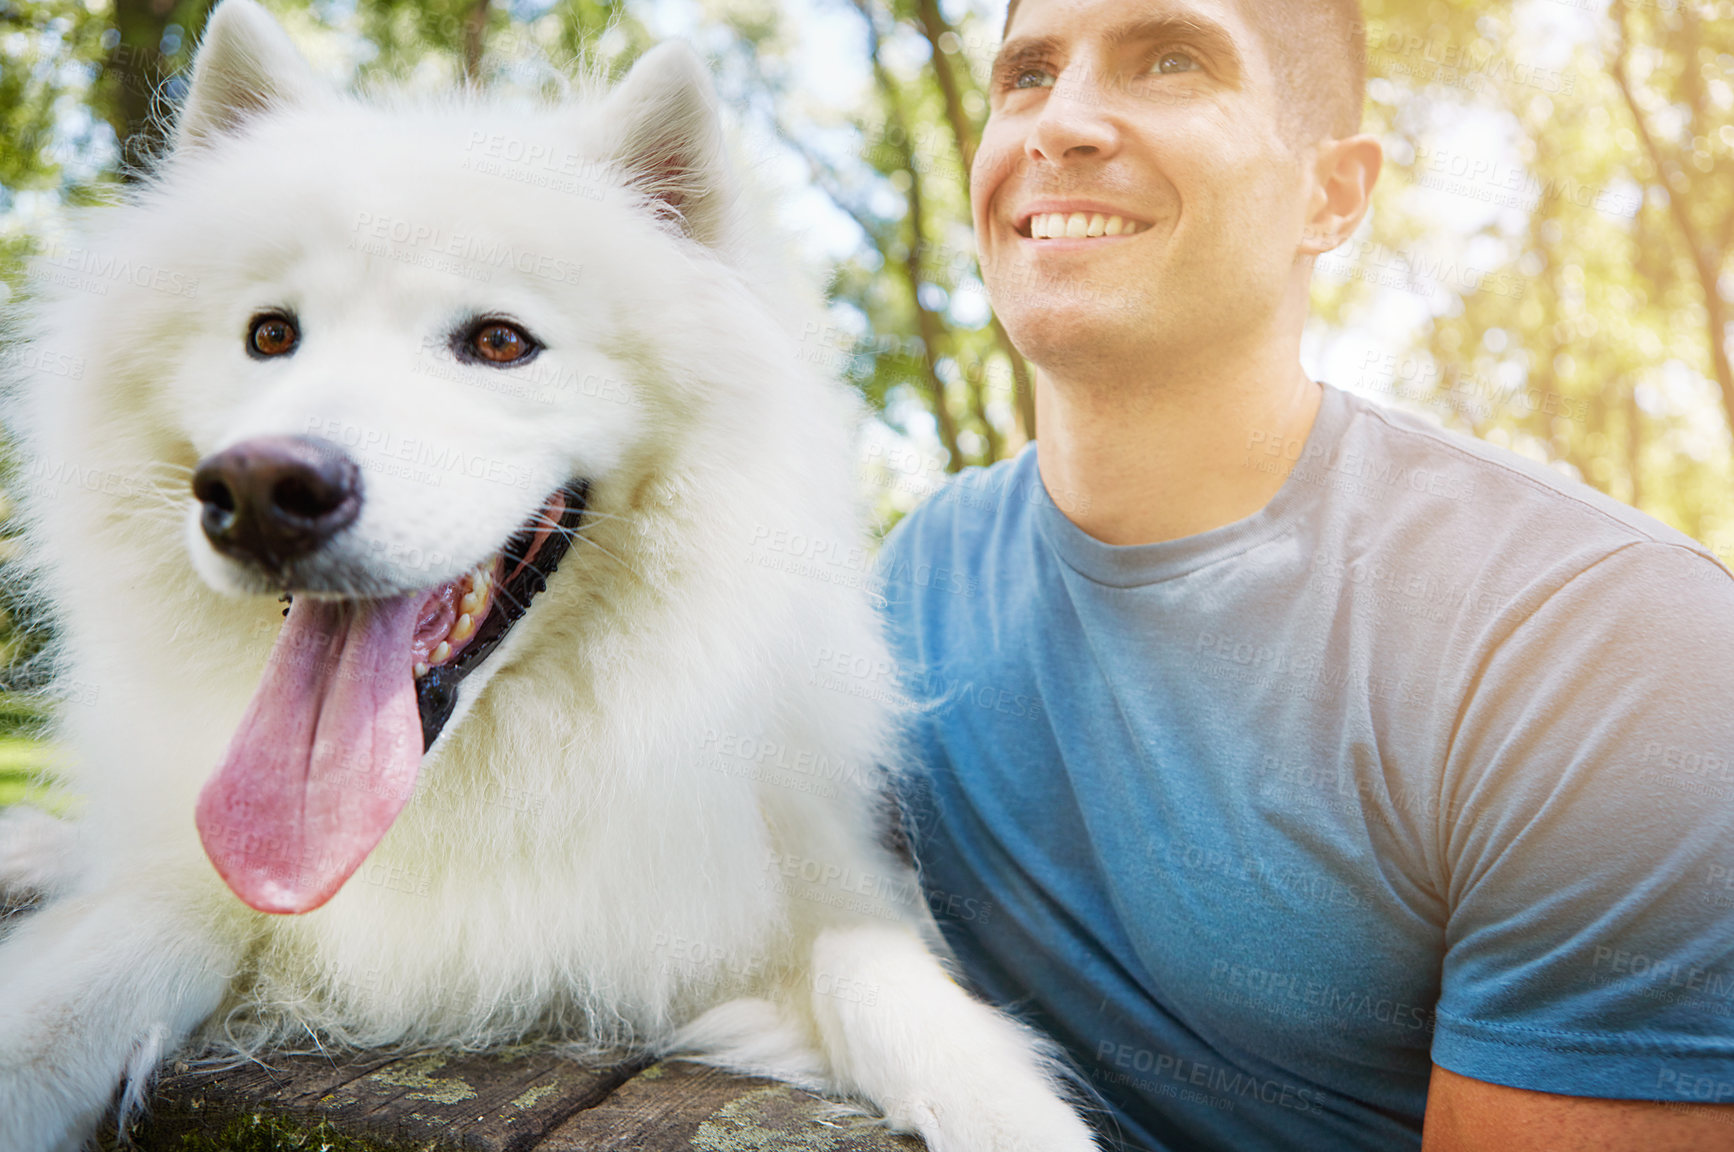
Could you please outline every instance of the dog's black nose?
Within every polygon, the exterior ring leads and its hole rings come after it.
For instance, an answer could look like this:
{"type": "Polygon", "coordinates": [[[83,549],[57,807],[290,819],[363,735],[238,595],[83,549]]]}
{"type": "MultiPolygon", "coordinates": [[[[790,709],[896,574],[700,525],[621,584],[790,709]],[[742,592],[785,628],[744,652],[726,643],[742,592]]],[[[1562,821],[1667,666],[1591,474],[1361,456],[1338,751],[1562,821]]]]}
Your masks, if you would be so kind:
{"type": "Polygon", "coordinates": [[[252,562],[278,573],[286,564],[311,553],[356,519],[361,507],[361,475],[354,461],[336,444],[312,437],[259,437],[244,441],[201,461],[193,476],[193,494],[202,503],[201,526],[213,547],[234,559],[252,562]]]}

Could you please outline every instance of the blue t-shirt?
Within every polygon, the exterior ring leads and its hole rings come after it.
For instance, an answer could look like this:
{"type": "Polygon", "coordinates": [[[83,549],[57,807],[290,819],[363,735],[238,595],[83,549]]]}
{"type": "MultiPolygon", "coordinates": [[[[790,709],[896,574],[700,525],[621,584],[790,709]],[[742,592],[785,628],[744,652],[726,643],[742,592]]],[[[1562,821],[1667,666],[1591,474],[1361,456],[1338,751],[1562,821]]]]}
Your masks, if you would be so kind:
{"type": "Polygon", "coordinates": [[[1245,466],[1272,470],[1299,461],[1271,503],[1247,519],[1189,538],[1132,548],[1104,545],[1071,524],[1042,487],[1033,446],[1015,460],[961,475],[898,525],[879,564],[914,712],[905,799],[929,900],[972,985],[1058,1038],[1112,1110],[1100,1122],[1136,1149],[1418,1148],[1431,1063],[1475,1079],[1546,1092],[1626,1099],[1734,1101],[1734,578],[1693,540],[1535,464],[1328,388],[1305,444],[1249,433],[1245,466]]]}

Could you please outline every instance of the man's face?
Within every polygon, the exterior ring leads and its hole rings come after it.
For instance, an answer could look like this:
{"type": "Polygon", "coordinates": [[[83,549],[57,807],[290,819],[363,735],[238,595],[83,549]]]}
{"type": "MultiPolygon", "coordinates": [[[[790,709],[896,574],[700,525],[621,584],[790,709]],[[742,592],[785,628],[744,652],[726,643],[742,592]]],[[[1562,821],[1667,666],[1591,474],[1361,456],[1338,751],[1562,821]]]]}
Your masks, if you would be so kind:
{"type": "Polygon", "coordinates": [[[1048,372],[1084,371],[1169,352],[1177,357],[1258,335],[1292,284],[1307,213],[1307,168],[1278,132],[1278,90],[1267,48],[1241,14],[1241,4],[1268,0],[1021,0],[992,77],[991,111],[972,173],[972,207],[984,278],[997,312],[1020,350],[1048,372]]]}

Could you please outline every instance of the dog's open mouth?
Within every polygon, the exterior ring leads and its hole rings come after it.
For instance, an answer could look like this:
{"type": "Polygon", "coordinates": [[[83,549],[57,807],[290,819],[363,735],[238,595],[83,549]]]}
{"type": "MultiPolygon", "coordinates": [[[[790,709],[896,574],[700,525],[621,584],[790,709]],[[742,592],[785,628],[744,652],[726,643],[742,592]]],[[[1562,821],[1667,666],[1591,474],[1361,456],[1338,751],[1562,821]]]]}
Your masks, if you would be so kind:
{"type": "Polygon", "coordinates": [[[411,796],[422,756],[441,732],[458,703],[458,685],[490,656],[540,593],[570,546],[584,513],[587,489],[581,481],[559,489],[493,557],[456,581],[382,600],[363,601],[294,596],[260,684],[222,760],[200,795],[196,821],[207,853],[225,882],[247,905],[267,913],[310,912],[330,899],[378,843],[411,796]]]}
{"type": "Polygon", "coordinates": [[[424,749],[431,747],[457,704],[457,685],[496,650],[510,628],[523,616],[534,597],[541,593],[569,547],[585,510],[587,486],[579,481],[553,494],[540,512],[491,559],[457,581],[438,587],[428,594],[419,611],[412,647],[412,664],[424,749]]]}

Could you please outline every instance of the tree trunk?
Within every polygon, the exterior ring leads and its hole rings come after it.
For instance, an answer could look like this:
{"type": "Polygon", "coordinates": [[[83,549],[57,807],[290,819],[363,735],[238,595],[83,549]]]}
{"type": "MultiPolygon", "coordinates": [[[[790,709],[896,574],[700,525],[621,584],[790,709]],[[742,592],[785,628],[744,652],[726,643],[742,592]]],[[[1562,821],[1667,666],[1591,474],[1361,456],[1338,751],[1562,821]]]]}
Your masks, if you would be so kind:
{"type": "Polygon", "coordinates": [[[1705,309],[1710,360],[1730,429],[1734,431],[1734,366],[1730,362],[1727,344],[1729,313],[1719,289],[1719,259],[1697,228],[1690,211],[1690,180],[1682,165],[1667,160],[1637,99],[1629,74],[1630,45],[1627,0],[1615,0],[1611,13],[1618,29],[1617,49],[1610,72],[1623,97],[1639,137],[1651,161],[1656,177],[1668,194],[1670,214],[1679,231],[1699,283],[1705,309]]]}
{"type": "MultiPolygon", "coordinates": [[[[941,13],[937,0],[916,0],[916,8],[922,33],[929,44],[933,69],[942,94],[948,124],[956,145],[966,203],[970,195],[970,176],[977,144],[976,132],[965,111],[957,73],[948,54],[940,44],[945,33],[957,34],[941,13]]],[[[1011,365],[1015,391],[1015,407],[1022,435],[1027,440],[1036,438],[1036,429],[1033,382],[1027,365],[995,314],[990,323],[996,343],[1011,365]]]]}
{"type": "Polygon", "coordinates": [[[131,181],[143,174],[168,143],[166,125],[172,110],[160,96],[162,85],[190,55],[193,44],[202,32],[214,0],[114,0],[114,25],[119,37],[104,63],[98,96],[121,149],[123,178],[131,181]],[[171,24],[181,28],[180,41],[168,55],[163,54],[164,38],[171,24]]]}

